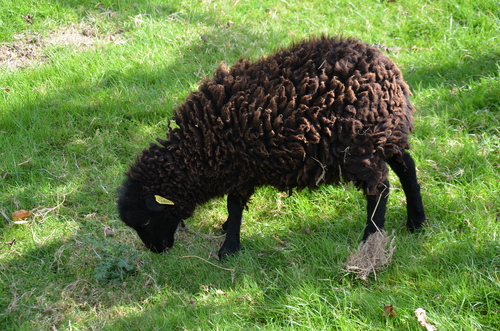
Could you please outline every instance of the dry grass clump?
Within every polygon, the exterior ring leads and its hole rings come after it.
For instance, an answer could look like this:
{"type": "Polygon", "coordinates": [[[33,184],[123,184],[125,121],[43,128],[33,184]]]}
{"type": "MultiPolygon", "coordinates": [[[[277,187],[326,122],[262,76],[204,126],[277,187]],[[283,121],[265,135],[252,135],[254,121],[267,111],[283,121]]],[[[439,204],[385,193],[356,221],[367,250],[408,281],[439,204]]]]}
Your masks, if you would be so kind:
{"type": "Polygon", "coordinates": [[[367,280],[368,276],[373,272],[376,278],[376,271],[382,270],[391,262],[393,253],[395,251],[394,240],[394,236],[393,234],[389,236],[384,230],[380,230],[368,237],[366,241],[362,242],[359,246],[343,265],[344,269],[349,272],[355,273],[357,279],[367,280]]]}

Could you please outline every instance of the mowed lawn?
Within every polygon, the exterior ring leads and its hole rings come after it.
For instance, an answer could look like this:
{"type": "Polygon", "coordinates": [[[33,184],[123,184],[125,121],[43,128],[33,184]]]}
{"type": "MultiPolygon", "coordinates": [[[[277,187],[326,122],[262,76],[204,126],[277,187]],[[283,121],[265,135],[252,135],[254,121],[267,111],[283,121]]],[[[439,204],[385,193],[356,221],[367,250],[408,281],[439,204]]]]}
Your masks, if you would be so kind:
{"type": "Polygon", "coordinates": [[[500,330],[500,6],[497,0],[407,0],[323,1],[275,0],[150,0],[99,1],[53,0],[27,1],[3,0],[0,11],[0,330],[425,330],[413,312],[419,307],[425,310],[429,322],[438,330],[500,330]],[[324,34],[356,37],[383,50],[400,67],[413,93],[416,127],[411,142],[428,219],[423,231],[410,235],[405,228],[406,207],[404,195],[395,175],[390,175],[392,187],[385,226],[396,248],[390,264],[361,281],[342,266],[361,241],[366,215],[364,196],[350,184],[285,194],[268,187],[259,188],[244,214],[241,253],[222,262],[213,257],[224,237],[220,227],[227,216],[224,199],[211,200],[186,221],[188,230],[178,232],[175,247],[163,255],[147,252],[135,232],[120,222],[116,207],[117,190],[136,155],[157,137],[164,138],[174,108],[223,62],[231,65],[241,57],[255,60],[299,40],[324,34]],[[27,211],[16,218],[13,212],[27,211]]]}

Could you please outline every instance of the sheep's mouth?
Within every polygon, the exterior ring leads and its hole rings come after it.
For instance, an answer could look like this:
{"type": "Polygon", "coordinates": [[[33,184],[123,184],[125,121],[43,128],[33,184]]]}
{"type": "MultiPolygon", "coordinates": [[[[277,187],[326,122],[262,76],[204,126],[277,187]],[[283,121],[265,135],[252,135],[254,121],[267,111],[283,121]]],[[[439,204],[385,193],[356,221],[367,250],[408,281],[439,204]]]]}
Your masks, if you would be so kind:
{"type": "Polygon", "coordinates": [[[169,248],[167,247],[162,248],[152,244],[148,245],[145,246],[152,252],[155,253],[162,253],[168,251],[169,248]]]}
{"type": "Polygon", "coordinates": [[[165,239],[166,240],[163,240],[161,244],[158,244],[160,245],[149,243],[151,244],[146,244],[146,246],[151,252],[156,253],[163,253],[168,251],[173,245],[173,243],[165,239]]]}

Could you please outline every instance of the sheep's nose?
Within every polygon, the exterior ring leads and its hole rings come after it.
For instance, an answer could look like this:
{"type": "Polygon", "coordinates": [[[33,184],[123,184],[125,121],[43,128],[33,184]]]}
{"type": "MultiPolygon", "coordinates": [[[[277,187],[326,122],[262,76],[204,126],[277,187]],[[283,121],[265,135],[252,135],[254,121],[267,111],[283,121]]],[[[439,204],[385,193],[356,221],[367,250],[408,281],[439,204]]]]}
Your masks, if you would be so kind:
{"type": "Polygon", "coordinates": [[[165,250],[165,246],[159,247],[155,245],[151,244],[149,247],[150,251],[154,252],[155,253],[161,253],[165,250]]]}
{"type": "Polygon", "coordinates": [[[167,251],[173,246],[173,242],[169,240],[163,240],[162,244],[165,251],[167,251]]]}

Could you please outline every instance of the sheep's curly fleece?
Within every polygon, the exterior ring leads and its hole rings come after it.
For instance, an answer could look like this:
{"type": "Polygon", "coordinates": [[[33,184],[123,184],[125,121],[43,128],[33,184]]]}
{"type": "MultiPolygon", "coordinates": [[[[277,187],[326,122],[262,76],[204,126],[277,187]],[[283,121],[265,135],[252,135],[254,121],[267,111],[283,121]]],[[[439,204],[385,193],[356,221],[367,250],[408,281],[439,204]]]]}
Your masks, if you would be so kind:
{"type": "MultiPolygon", "coordinates": [[[[257,186],[270,185],[282,190],[314,188],[323,183],[337,184],[342,178],[351,181],[368,195],[378,194],[382,183],[387,177],[388,171],[384,159],[399,155],[409,147],[408,136],[413,127],[412,107],[408,99],[410,92],[397,66],[378,49],[352,39],[322,37],[304,42],[253,63],[241,58],[230,70],[221,64],[212,78],[204,81],[174,112],[176,127],[169,130],[168,140],[157,139],[160,145],[153,144],[141,154],[128,173],[131,178],[142,181],[148,192],[157,192],[177,202],[189,200],[198,205],[214,197],[229,193],[248,198],[257,186]]],[[[186,215],[191,213],[193,207],[186,207],[186,215]]]]}

